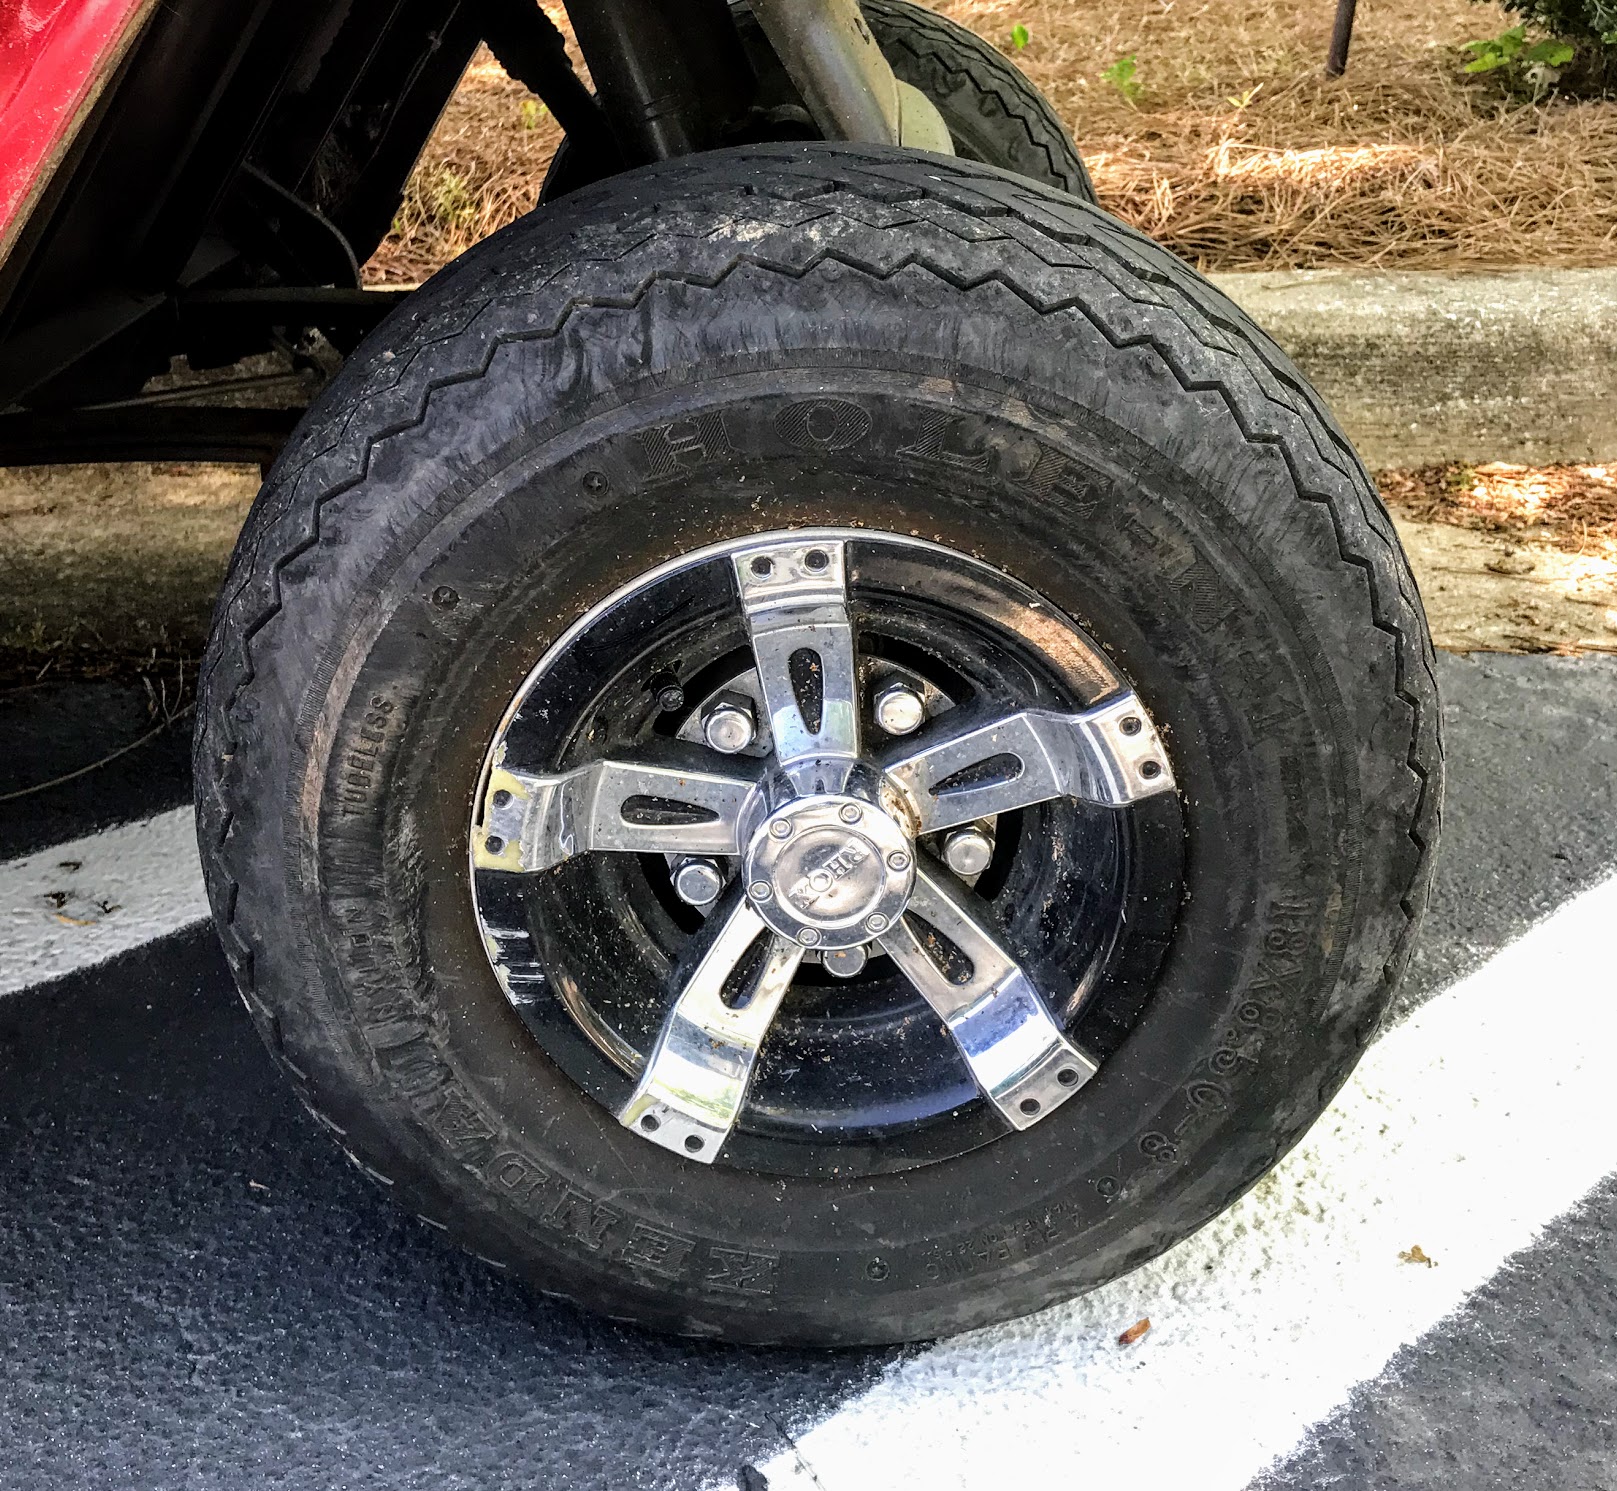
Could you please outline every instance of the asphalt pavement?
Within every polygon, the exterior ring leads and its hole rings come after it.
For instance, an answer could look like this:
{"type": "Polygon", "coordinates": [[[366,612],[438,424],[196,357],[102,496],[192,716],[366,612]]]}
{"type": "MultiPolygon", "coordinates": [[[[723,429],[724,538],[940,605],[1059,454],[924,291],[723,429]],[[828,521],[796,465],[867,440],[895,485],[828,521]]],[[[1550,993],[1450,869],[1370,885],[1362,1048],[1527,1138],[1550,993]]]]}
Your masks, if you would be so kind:
{"type": "MultiPolygon", "coordinates": [[[[939,1348],[841,1353],[745,1350],[662,1340],[535,1297],[403,1213],[351,1166],[282,1088],[239,1005],[209,929],[196,926],[0,1000],[0,1487],[593,1488],[897,1488],[932,1484],[906,1473],[905,1425],[936,1414],[984,1440],[1025,1419],[1037,1444],[1046,1410],[1029,1374],[1100,1352],[1073,1381],[1112,1397],[1068,1401],[1049,1432],[1103,1441],[1117,1425],[1094,1404],[1121,1404],[1200,1330],[1245,1371],[1211,1312],[1295,1300],[1299,1320],[1322,1305],[1309,1268],[1276,1245],[1214,1296],[1188,1288],[1171,1253],[1137,1289],[1159,1288],[1155,1329],[1138,1357],[1121,1357],[1094,1303],[939,1348]]],[[[1428,1219],[1434,1269],[1386,1261],[1388,1306],[1375,1350],[1335,1351],[1331,1325],[1294,1331],[1278,1358],[1323,1385],[1280,1415],[1197,1417],[1193,1393],[1156,1426],[1164,1457],[1138,1456],[1130,1485],[1178,1485],[1167,1443],[1182,1439],[1211,1467],[1201,1487],[1527,1487],[1611,1491],[1617,1483],[1617,1202],[1607,1128],[1553,1120],[1544,1158],[1488,1167],[1480,1129],[1474,1217],[1511,1213],[1484,1268],[1428,1219]]],[[[1450,1042],[1449,1077],[1465,1077],[1467,1018],[1522,1045],[1522,1126],[1563,1109],[1534,1107],[1531,1052],[1562,1051],[1572,1088],[1617,987],[1611,963],[1567,962],[1555,939],[1608,890],[1617,860],[1617,659],[1442,657],[1451,784],[1436,895],[1395,1019],[1371,1060],[1391,1111],[1420,1114],[1425,1067],[1395,1057],[1450,1042]],[[1555,986],[1538,989],[1520,951],[1541,949],[1555,986]]],[[[189,791],[183,730],[165,731],[104,767],[40,793],[8,795],[86,765],[151,727],[144,698],[112,684],[44,686],[0,697],[0,860],[9,861],[183,804],[189,791]]],[[[1296,1208],[1322,1161],[1246,1198],[1247,1231],[1296,1208]]],[[[1403,1147],[1459,1145],[1469,1100],[1431,1077],[1432,1131],[1403,1147]]],[[[1352,1094],[1321,1140],[1321,1155],[1351,1119],[1352,1094]]],[[[1346,1204],[1319,1225],[1352,1235],[1346,1204]]],[[[1374,1128],[1352,1162],[1377,1165],[1374,1128]]],[[[961,1466],[982,1446],[961,1440],[961,1466]]]]}

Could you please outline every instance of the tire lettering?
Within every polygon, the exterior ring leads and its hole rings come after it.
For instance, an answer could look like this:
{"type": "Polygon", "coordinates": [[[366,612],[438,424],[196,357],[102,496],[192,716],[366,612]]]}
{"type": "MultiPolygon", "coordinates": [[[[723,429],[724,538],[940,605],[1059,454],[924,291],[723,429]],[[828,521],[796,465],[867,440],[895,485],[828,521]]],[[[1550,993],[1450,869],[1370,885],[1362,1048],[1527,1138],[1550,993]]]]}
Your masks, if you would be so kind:
{"type": "Polygon", "coordinates": [[[766,1296],[774,1292],[779,1258],[772,1253],[709,1246],[708,1265],[702,1281],[713,1289],[766,1296]]]}
{"type": "Polygon", "coordinates": [[[624,1219],[622,1213],[573,1187],[567,1185],[545,1220],[552,1226],[565,1233],[592,1251],[600,1251],[612,1228],[624,1219]]]}
{"type": "Polygon", "coordinates": [[[872,430],[871,415],[860,406],[845,400],[825,398],[795,402],[780,410],[775,417],[775,428],[783,440],[800,450],[835,452],[846,450],[862,442],[872,430]]]}
{"type": "Polygon", "coordinates": [[[698,468],[732,452],[721,414],[709,413],[642,432],[637,438],[648,463],[650,477],[656,481],[698,468]]]}
{"type": "MultiPolygon", "coordinates": [[[[922,1264],[922,1271],[928,1282],[965,1279],[997,1266],[1032,1258],[1070,1234],[1079,1209],[1074,1201],[1065,1201],[1051,1207],[1041,1214],[982,1229],[964,1240],[933,1251],[922,1264]]],[[[1115,1180],[1110,1193],[1103,1189],[1104,1182],[1097,1182],[1097,1190],[1105,1201],[1117,1193],[1115,1180]]]]}
{"type": "Polygon", "coordinates": [[[939,462],[970,471],[985,472],[990,467],[991,452],[974,426],[977,422],[947,413],[939,413],[926,417],[920,439],[898,451],[899,456],[939,462]]]}
{"type": "Polygon", "coordinates": [[[1079,518],[1089,518],[1100,508],[1103,494],[1097,487],[1094,478],[1084,469],[1057,452],[1046,447],[1041,447],[1031,471],[1021,478],[1022,483],[1040,499],[1057,498],[1079,518]]]}
{"type": "Polygon", "coordinates": [[[451,1151],[458,1153],[479,1146],[494,1136],[494,1129],[460,1092],[452,1089],[447,1092],[443,1102],[430,1116],[428,1121],[433,1130],[451,1151]]]}
{"type": "Polygon", "coordinates": [[[636,1223],[620,1254],[620,1261],[635,1272],[647,1272],[675,1280],[683,1277],[688,1260],[696,1245],[695,1240],[642,1223],[636,1223]]]}

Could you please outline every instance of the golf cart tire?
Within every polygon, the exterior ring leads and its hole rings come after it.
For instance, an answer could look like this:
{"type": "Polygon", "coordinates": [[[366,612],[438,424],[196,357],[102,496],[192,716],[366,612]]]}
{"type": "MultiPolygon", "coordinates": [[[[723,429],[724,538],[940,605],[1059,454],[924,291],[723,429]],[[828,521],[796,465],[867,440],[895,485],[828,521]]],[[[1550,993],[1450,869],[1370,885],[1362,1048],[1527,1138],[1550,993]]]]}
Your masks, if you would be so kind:
{"type": "Polygon", "coordinates": [[[1319,1117],[1373,1035],[1406,963],[1431,876],[1443,771],[1431,647],[1414,582],[1382,503],[1347,441],[1287,358],[1234,305],[1171,254],[1082,201],[977,164],[892,150],[807,143],[749,147],[646,168],[588,187],[481,242],[412,297],[349,359],[273,468],[236,547],[203,669],[195,754],[201,852],[214,916],[243,999],[270,1051],[318,1122],[402,1205],[536,1288],[663,1331],[742,1342],[850,1345],[934,1338],[1031,1312],[1133,1270],[1217,1216],[1271,1168],[1319,1117]],[[1184,867],[1150,979],[1091,1029],[1099,1073],[1048,1119],[952,1158],[883,1174],[796,1176],[693,1163],[630,1132],[538,1049],[492,970],[471,906],[466,843],[484,755],[534,658],[591,607],[659,564],[741,535],[826,525],[916,537],[1013,576],[1094,637],[1153,712],[1172,760],[1184,867]]]}

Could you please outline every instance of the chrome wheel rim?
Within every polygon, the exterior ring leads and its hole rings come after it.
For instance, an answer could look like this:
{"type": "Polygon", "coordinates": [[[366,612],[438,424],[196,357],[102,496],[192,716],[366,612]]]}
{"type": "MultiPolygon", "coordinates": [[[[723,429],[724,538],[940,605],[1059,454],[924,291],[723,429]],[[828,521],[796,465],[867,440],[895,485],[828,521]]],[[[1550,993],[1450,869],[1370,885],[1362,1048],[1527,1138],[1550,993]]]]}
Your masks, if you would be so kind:
{"type": "MultiPolygon", "coordinates": [[[[485,756],[469,838],[474,906],[493,969],[518,1013],[579,1084],[639,1138],[699,1162],[791,1169],[752,1129],[791,1131],[818,1154],[809,1170],[899,1169],[1041,1123],[1083,1089],[1103,1059],[1073,1034],[1099,963],[1062,965],[1043,990],[977,888],[993,875],[997,831],[1031,813],[1065,813],[1091,840],[1126,837],[1130,815],[1177,807],[1169,750],[1151,712],[1079,626],[1011,576],[953,550],[900,535],[832,528],[761,534],[699,550],[641,575],[581,616],[533,667],[512,701],[485,756]],[[857,980],[880,969],[918,996],[940,1042],[956,1072],[931,1101],[892,1105],[894,1120],[877,1124],[849,1097],[850,1123],[838,1127],[835,1082],[788,1119],[779,1100],[748,1117],[771,1031],[807,975],[857,980]],[[601,1012],[602,964],[570,959],[557,926],[578,915],[607,940],[613,906],[659,947],[638,978],[656,1027],[601,1012]],[[588,893],[552,893],[582,863],[608,859],[637,867],[588,893]],[[971,683],[952,682],[949,648],[969,650],[980,632],[990,656],[971,683]],[[673,942],[641,908],[670,893],[682,906],[684,942],[673,942]],[[913,1137],[953,1119],[961,1133],[942,1145],[913,1137]],[[675,655],[656,640],[689,612],[675,655]],[[994,648],[1005,648],[1005,687],[993,670],[994,648]]],[[[876,1027],[849,998],[844,1037],[876,1027]]],[[[837,1061],[837,1019],[827,1019],[824,1061],[837,1061]]]]}

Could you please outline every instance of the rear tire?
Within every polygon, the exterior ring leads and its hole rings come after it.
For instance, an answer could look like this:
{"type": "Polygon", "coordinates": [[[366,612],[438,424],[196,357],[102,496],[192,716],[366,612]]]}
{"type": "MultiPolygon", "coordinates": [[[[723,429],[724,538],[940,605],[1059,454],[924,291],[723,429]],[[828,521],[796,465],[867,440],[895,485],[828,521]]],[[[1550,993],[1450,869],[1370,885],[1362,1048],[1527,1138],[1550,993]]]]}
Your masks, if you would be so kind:
{"type": "MultiPolygon", "coordinates": [[[[1009,60],[973,32],[909,0],[865,0],[861,8],[873,34],[899,80],[917,88],[939,109],[960,158],[1000,167],[1091,202],[1096,201],[1093,185],[1079,152],[1061,120],[1039,89],[1009,60]]],[[[790,110],[806,122],[800,99],[745,0],[735,0],[732,7],[745,48],[759,78],[760,102],[765,109],[790,110]]],[[[612,163],[591,160],[564,141],[542,186],[540,202],[550,202],[611,173],[612,163]]]]}
{"type": "MultiPolygon", "coordinates": [[[[731,151],[628,174],[499,232],[435,278],[363,345],[313,407],[255,505],[230,567],[202,680],[196,754],[202,858],[220,934],[250,1014],[304,1101],[366,1171],[452,1236],[543,1289],[663,1330],[743,1341],[841,1345],[933,1338],[1024,1313],[1101,1284],[1175,1244],[1232,1202],[1300,1138],[1354,1066],[1402,973],[1429,881],[1443,774],[1430,646],[1414,585],[1386,514],[1348,444],[1284,356],[1228,300],[1166,252],[1088,206],[966,162],[817,144],[731,151]],[[1177,779],[1183,888],[1151,903],[1150,944],[1069,1027],[1100,1059],[1098,1076],[1037,1125],[898,1172],[810,1173],[693,1163],[628,1131],[542,1047],[491,969],[468,893],[467,842],[483,757],[532,664],[581,613],[652,568],[720,540],[819,524],[919,537],[991,566],[1047,598],[1051,619],[1017,623],[1028,637],[1075,617],[1161,724],[1177,779]]],[[[1053,947],[1076,933],[1063,900],[1032,909],[1053,947]]],[[[917,604],[946,606],[942,584],[917,586],[917,604]]]]}

